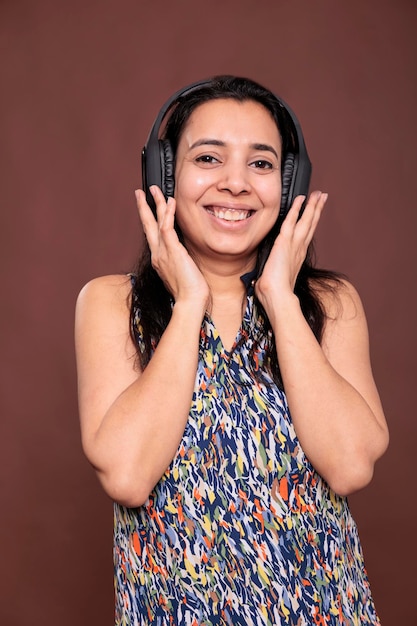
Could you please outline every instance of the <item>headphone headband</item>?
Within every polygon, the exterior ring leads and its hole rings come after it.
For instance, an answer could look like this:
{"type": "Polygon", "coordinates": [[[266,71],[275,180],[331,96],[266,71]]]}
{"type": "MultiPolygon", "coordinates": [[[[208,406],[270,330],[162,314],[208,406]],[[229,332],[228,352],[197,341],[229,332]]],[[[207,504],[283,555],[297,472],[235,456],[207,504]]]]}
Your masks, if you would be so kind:
{"type": "MultiPolygon", "coordinates": [[[[158,185],[166,197],[174,193],[174,156],[169,142],[165,140],[160,140],[159,135],[162,124],[167,114],[180,98],[212,84],[211,78],[195,82],[175,92],[165,103],[160,110],[153,124],[142,152],[142,183],[150,206],[155,209],[154,202],[149,190],[150,185],[158,185]]],[[[312,166],[307,151],[301,127],[296,116],[290,107],[278,96],[272,94],[278,105],[284,110],[291,125],[296,145],[296,152],[285,155],[282,170],[282,197],[280,217],[284,217],[289,209],[295,197],[299,195],[307,196],[311,175],[312,166]]]]}

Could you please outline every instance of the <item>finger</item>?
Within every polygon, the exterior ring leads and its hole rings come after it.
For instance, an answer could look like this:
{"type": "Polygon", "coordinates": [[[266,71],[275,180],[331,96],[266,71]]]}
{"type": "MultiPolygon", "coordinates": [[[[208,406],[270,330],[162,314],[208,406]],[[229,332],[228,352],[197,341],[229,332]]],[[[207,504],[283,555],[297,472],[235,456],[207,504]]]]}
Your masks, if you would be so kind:
{"type": "Polygon", "coordinates": [[[167,207],[167,202],[164,195],[159,187],[155,185],[151,185],[149,189],[154,199],[156,207],[156,213],[158,225],[161,227],[164,221],[165,216],[167,207]]]}
{"type": "Polygon", "coordinates": [[[154,246],[158,240],[158,226],[153,213],[146,200],[146,196],[143,190],[139,189],[135,191],[135,193],[139,215],[146,238],[150,247],[154,246]]]}
{"type": "Polygon", "coordinates": [[[166,207],[164,216],[163,221],[163,225],[160,227],[168,231],[174,231],[175,218],[176,204],[174,197],[169,197],[166,203],[166,207]]]}
{"type": "Polygon", "coordinates": [[[313,191],[310,195],[307,201],[303,212],[297,222],[297,231],[300,237],[307,236],[314,221],[317,209],[321,202],[322,192],[318,191],[313,191]]]}
{"type": "Polygon", "coordinates": [[[303,203],[307,197],[303,195],[298,195],[294,200],[292,205],[285,218],[284,223],[289,224],[294,227],[297,222],[303,203]]]}
{"type": "Polygon", "coordinates": [[[308,244],[311,241],[317,228],[318,224],[320,220],[323,209],[327,201],[328,197],[328,193],[322,193],[315,204],[309,229],[307,236],[308,244]]]}
{"type": "Polygon", "coordinates": [[[301,219],[304,218],[306,222],[313,217],[316,208],[322,196],[323,195],[321,191],[313,191],[310,195],[307,202],[301,219]]]}

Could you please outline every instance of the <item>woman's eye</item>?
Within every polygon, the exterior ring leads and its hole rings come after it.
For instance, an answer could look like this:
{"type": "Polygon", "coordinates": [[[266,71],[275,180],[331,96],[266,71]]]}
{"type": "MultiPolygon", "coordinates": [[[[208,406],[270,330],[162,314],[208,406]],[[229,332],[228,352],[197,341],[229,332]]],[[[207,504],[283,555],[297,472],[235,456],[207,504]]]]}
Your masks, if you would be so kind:
{"type": "Polygon", "coordinates": [[[272,169],[273,167],[272,163],[269,161],[262,159],[256,159],[251,165],[256,168],[261,169],[272,169]]]}
{"type": "Polygon", "coordinates": [[[219,161],[214,156],[210,155],[206,154],[208,155],[202,155],[196,158],[196,162],[207,164],[211,164],[216,163],[219,161]]]}

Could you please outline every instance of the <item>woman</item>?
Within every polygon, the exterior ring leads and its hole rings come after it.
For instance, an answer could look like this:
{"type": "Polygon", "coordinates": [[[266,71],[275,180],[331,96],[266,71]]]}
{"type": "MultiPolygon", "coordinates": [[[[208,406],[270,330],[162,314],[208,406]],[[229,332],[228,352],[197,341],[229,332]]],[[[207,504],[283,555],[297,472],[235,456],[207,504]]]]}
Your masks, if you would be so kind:
{"type": "Polygon", "coordinates": [[[378,624],[356,528],[345,497],[369,483],[375,463],[388,446],[387,427],[370,367],[366,321],[358,294],[342,276],[312,268],[310,245],[328,195],[317,191],[291,200],[293,158],[304,149],[290,110],[269,91],[247,79],[219,76],[174,96],[160,147],[165,179],[162,184],[170,198],[148,180],[148,153],[144,155],[144,181],[148,202],[142,189],[136,192],[139,213],[148,243],[135,275],[103,277],[92,281],[82,290],[77,305],[76,338],[83,447],[106,492],[116,502],[114,544],[117,624],[245,625],[378,624]]]}

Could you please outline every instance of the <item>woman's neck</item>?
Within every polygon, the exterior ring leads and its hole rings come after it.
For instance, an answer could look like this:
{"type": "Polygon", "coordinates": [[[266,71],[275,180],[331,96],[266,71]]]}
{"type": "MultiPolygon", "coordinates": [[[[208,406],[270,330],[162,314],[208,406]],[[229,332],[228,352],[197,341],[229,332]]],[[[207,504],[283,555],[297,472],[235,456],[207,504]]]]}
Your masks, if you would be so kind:
{"type": "Polygon", "coordinates": [[[217,263],[206,263],[198,259],[196,261],[209,286],[212,298],[221,300],[235,298],[241,299],[243,295],[246,291],[246,287],[241,278],[245,274],[253,270],[255,265],[255,259],[230,261],[223,260],[217,263]]]}

